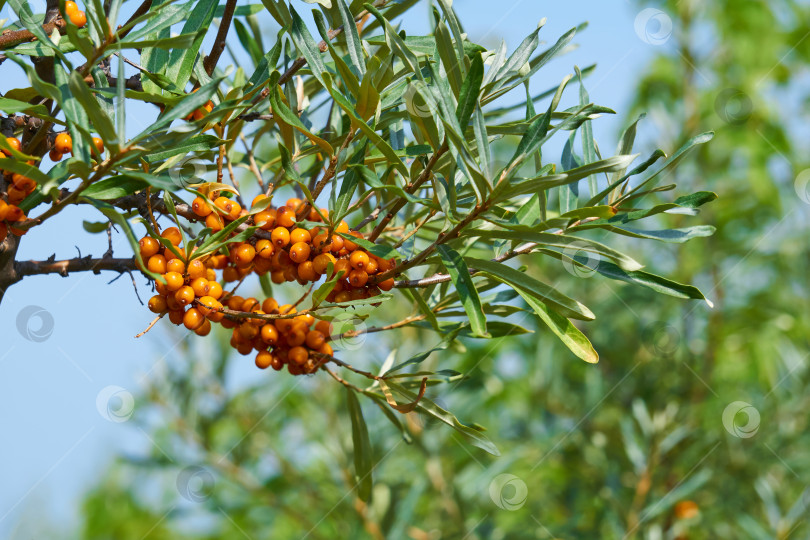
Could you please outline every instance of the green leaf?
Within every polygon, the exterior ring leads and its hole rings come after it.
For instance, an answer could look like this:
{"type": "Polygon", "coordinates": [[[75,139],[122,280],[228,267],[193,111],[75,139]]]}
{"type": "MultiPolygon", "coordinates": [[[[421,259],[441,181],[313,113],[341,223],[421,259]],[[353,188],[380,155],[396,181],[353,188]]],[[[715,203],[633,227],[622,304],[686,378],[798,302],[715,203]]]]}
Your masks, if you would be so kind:
{"type": "Polygon", "coordinates": [[[218,0],[199,0],[190,13],[180,33],[185,34],[192,34],[196,32],[196,36],[188,47],[172,49],[169,54],[165,75],[179,88],[184,88],[189,81],[206,32],[199,29],[207,29],[213,20],[218,4],[218,0]]]}
{"type": "MultiPolygon", "coordinates": [[[[463,435],[475,446],[494,456],[500,456],[500,453],[496,446],[479,430],[461,423],[456,416],[439,406],[435,402],[423,396],[416,406],[416,411],[429,415],[445,423],[463,435]]],[[[385,381],[388,386],[412,402],[416,400],[416,395],[400,385],[389,381],[385,381]]]]}
{"type": "Polygon", "coordinates": [[[488,337],[486,317],[482,309],[481,302],[468,268],[461,255],[446,245],[439,245],[437,249],[458,293],[462,304],[470,320],[470,324],[474,334],[483,337],[488,337]]]}
{"type": "Polygon", "coordinates": [[[119,143],[116,130],[109,116],[102,110],[100,105],[81,76],[77,71],[71,71],[69,78],[68,87],[71,93],[81,104],[85,112],[89,117],[95,129],[100,135],[106,145],[111,147],[112,150],[117,150],[119,143]]]}
{"type": "Polygon", "coordinates": [[[591,343],[585,335],[573,325],[570,320],[564,317],[537,300],[529,294],[519,289],[515,289],[527,303],[532,308],[534,312],[565,345],[579,358],[589,363],[597,363],[599,359],[598,353],[596,352],[591,343]]]}
{"type": "Polygon", "coordinates": [[[142,189],[146,188],[149,184],[140,179],[122,176],[116,176],[101,180],[92,184],[82,192],[83,196],[101,200],[115,199],[121,197],[132,194],[142,189]]]}
{"type": "MultiPolygon", "coordinates": [[[[586,120],[581,127],[582,144],[584,164],[589,164],[595,162],[597,158],[596,148],[596,144],[594,140],[592,124],[590,120],[586,120]]],[[[582,74],[579,68],[575,66],[575,72],[576,72],[580,88],[580,106],[583,107],[590,103],[590,99],[582,81],[582,74]]],[[[595,175],[591,175],[587,177],[591,197],[595,196],[598,192],[598,183],[595,175]]]]}
{"type": "Polygon", "coordinates": [[[346,39],[348,54],[353,66],[358,72],[359,77],[363,77],[366,71],[365,66],[364,53],[362,45],[354,18],[345,0],[336,0],[344,30],[343,34],[346,39]]]}
{"type": "Polygon", "coordinates": [[[605,226],[604,229],[619,234],[635,238],[651,239],[671,243],[683,243],[695,238],[712,236],[716,230],[715,226],[704,225],[685,228],[659,230],[642,230],[618,227],[605,226]]]}
{"type": "Polygon", "coordinates": [[[333,147],[326,141],[310,132],[297,115],[293,113],[281,98],[280,89],[277,83],[280,76],[276,70],[271,77],[270,84],[272,90],[269,96],[274,115],[276,115],[287,124],[299,131],[330,156],[335,153],[333,147]]]}
{"type": "Polygon", "coordinates": [[[471,116],[477,107],[484,73],[483,60],[481,54],[477,54],[473,57],[470,70],[465,79],[461,88],[456,115],[460,126],[464,129],[469,124],[471,116]]]}
{"type": "Polygon", "coordinates": [[[322,58],[320,49],[303,21],[293,7],[289,7],[292,18],[292,22],[290,34],[296,47],[301,54],[307,61],[308,66],[319,82],[326,88],[331,87],[331,76],[328,72],[322,58]]]}
{"type": "Polygon", "coordinates": [[[469,265],[475,268],[476,273],[480,273],[510,286],[518,292],[522,291],[530,294],[565,317],[583,320],[594,320],[595,316],[585,305],[564,295],[552,287],[533,278],[522,272],[501,263],[482,259],[466,258],[469,265]]]}
{"type": "Polygon", "coordinates": [[[685,157],[688,152],[698,145],[703,144],[711,140],[714,136],[714,132],[709,131],[700,134],[692,138],[683,145],[678,151],[665,161],[661,168],[634,188],[629,191],[628,195],[637,192],[643,187],[649,184],[663,172],[675,166],[685,157]]]}
{"type": "Polygon", "coordinates": [[[622,269],[630,271],[641,269],[643,266],[632,258],[598,242],[574,236],[539,232],[507,231],[488,231],[478,229],[465,231],[464,236],[478,237],[491,240],[502,239],[535,243],[546,246],[551,246],[567,250],[572,250],[576,253],[582,251],[594,253],[615,261],[622,269]]]}
{"type": "MultiPolygon", "coordinates": [[[[361,178],[361,174],[356,167],[349,167],[344,175],[334,209],[334,221],[337,222],[345,217],[347,209],[348,209],[357,186],[361,178]]],[[[349,165],[360,165],[364,163],[365,155],[367,148],[367,139],[357,150],[352,156],[349,161],[349,165]]]]}
{"type": "Polygon", "coordinates": [[[346,391],[348,412],[352,423],[352,434],[355,474],[355,481],[357,489],[357,494],[360,499],[366,502],[371,501],[373,482],[372,475],[373,459],[370,440],[367,427],[363,417],[362,410],[353,390],[347,387],[346,391]]]}

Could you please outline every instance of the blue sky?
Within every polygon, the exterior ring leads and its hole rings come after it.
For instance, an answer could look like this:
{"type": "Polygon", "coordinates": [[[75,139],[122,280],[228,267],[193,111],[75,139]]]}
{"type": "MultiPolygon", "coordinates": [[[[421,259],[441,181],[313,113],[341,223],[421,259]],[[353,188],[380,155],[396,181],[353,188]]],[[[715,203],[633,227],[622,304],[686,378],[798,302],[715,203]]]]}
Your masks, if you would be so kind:
{"type": "MultiPolygon", "coordinates": [[[[9,288],[0,311],[0,327],[4,329],[0,355],[0,433],[4,434],[0,452],[0,537],[21,537],[26,524],[43,516],[54,522],[70,526],[77,524],[81,494],[97,482],[116,453],[146,451],[151,443],[143,432],[126,422],[110,422],[96,408],[99,394],[103,401],[119,387],[137,396],[145,378],[159,376],[161,362],[179,356],[186,333],[169,332],[162,323],[142,339],[133,338],[151,321],[151,314],[138,303],[127,275],[107,286],[114,274],[81,273],[67,277],[33,277],[9,288]],[[40,320],[35,316],[18,332],[18,315],[29,306],[41,306],[53,320],[52,333],[43,341],[36,337],[40,320]]],[[[550,45],[564,32],[586,20],[590,26],[573,40],[579,47],[543,69],[531,86],[534,93],[555,85],[577,65],[583,67],[596,62],[597,70],[586,82],[592,101],[623,111],[627,107],[637,76],[660,46],[641,39],[633,26],[641,11],[628,2],[581,1],[567,2],[456,0],[455,5],[471,39],[492,48],[502,37],[512,51],[543,17],[549,19],[540,37],[550,45]]],[[[70,207],[43,227],[35,228],[22,240],[20,259],[43,259],[54,253],[59,260],[77,255],[76,246],[85,255],[101,256],[107,248],[106,236],[84,233],[81,220],[101,220],[87,210],[70,207]]],[[[595,122],[595,133],[606,153],[614,150],[623,119],[620,115],[595,122]]],[[[408,17],[404,25],[412,35],[427,29],[428,2],[408,17]]],[[[25,85],[15,68],[6,61],[0,91],[25,85]]],[[[131,251],[122,235],[113,236],[116,255],[128,256],[131,251]]],[[[241,380],[261,376],[247,363],[241,380]]],[[[150,295],[141,277],[136,279],[144,301],[150,295]]],[[[131,132],[149,117],[130,121],[131,132]]],[[[310,7],[295,0],[300,12],[310,7]]],[[[0,18],[8,18],[9,8],[4,7],[0,18]]],[[[574,85],[568,94],[577,96],[574,85]]]]}

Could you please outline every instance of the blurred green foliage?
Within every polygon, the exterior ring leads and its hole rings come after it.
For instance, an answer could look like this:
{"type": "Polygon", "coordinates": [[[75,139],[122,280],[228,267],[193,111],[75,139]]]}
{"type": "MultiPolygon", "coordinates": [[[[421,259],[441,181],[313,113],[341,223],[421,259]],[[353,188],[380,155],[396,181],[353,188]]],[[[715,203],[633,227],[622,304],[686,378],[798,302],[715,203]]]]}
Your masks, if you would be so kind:
{"type": "MultiPolygon", "coordinates": [[[[644,259],[682,283],[696,283],[716,302],[714,307],[672,299],[596,276],[576,281],[599,310],[589,333],[602,358],[597,366],[580,363],[547,330],[509,340],[465,341],[466,348],[438,352],[425,363],[425,369],[452,369],[469,375],[464,380],[430,387],[427,394],[466,421],[486,426],[503,455],[497,459],[464,442],[454,430],[414,413],[399,416],[411,443],[407,445],[377,407],[363,401],[374,458],[374,496],[369,507],[356,496],[350,423],[343,394],[328,377],[296,379],[271,374],[255,386],[237,387],[231,379],[233,359],[222,349],[187,349],[155,376],[134,417],[155,441],[151,455],[124,457],[86,500],[82,538],[652,538],[808,538],[810,456],[808,372],[808,193],[796,178],[806,166],[807,145],[797,137],[808,96],[801,74],[810,56],[810,10],[801,3],[714,0],[708,3],[683,0],[660,4],[674,29],[639,82],[634,113],[648,111],[639,139],[653,130],[670,151],[698,132],[716,130],[715,140],[694,150],[672,179],[688,188],[714,190],[721,199],[702,211],[701,221],[717,226],[717,235],[696,242],[649,247],[644,259]]],[[[403,349],[421,336],[410,327],[395,336],[403,349]]],[[[562,278],[565,269],[545,262],[544,274],[562,278]]],[[[376,351],[374,339],[362,351],[376,351]]],[[[622,247],[639,246],[629,238],[622,247]]]]}

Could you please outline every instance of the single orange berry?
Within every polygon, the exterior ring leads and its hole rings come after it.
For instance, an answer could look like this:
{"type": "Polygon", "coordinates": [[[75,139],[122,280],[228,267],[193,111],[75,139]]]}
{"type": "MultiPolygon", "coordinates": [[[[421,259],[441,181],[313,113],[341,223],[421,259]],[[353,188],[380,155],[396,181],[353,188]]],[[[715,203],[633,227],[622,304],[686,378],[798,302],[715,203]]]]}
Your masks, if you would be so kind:
{"type": "Polygon", "coordinates": [[[317,351],[321,354],[327,355],[332,357],[334,353],[332,348],[329,343],[326,343],[317,351]]]}
{"type": "Polygon", "coordinates": [[[192,201],[192,210],[197,216],[204,217],[208,216],[213,211],[205,198],[198,196],[192,201]]]}
{"type": "Polygon", "coordinates": [[[166,271],[166,260],[164,256],[160,254],[156,254],[149,257],[147,264],[147,269],[151,272],[160,274],[164,274],[166,271]]]}
{"type": "Polygon", "coordinates": [[[192,303],[196,296],[192,287],[188,286],[182,286],[175,292],[174,297],[178,304],[182,306],[186,306],[192,303]]]}
{"type": "Polygon", "coordinates": [[[262,303],[262,310],[266,313],[273,313],[278,310],[279,304],[275,299],[271,298],[266,298],[262,303]]]}
{"type": "Polygon", "coordinates": [[[301,365],[305,364],[309,357],[309,353],[307,349],[301,346],[298,346],[291,348],[288,354],[290,361],[296,364],[301,365]]]}
{"type": "Polygon", "coordinates": [[[227,283],[235,282],[240,278],[238,270],[234,267],[230,266],[223,270],[223,275],[222,273],[223,280],[227,283]]]}
{"type": "Polygon", "coordinates": [[[199,336],[204,336],[208,335],[211,331],[212,327],[210,320],[204,320],[202,325],[193,331],[199,336]]]}
{"type": "Polygon", "coordinates": [[[271,236],[272,241],[276,246],[280,247],[284,247],[288,245],[290,241],[290,233],[285,227],[279,226],[272,231],[271,236]]]}
{"type": "Polygon", "coordinates": [[[348,259],[339,259],[335,264],[334,270],[336,274],[340,275],[345,278],[351,270],[351,266],[348,259]]]}
{"type": "Polygon", "coordinates": [[[276,217],[276,221],[277,225],[288,228],[293,227],[296,221],[295,211],[288,207],[285,206],[278,209],[276,217]]]}
{"type": "Polygon", "coordinates": [[[329,263],[335,264],[336,262],[335,257],[328,253],[324,253],[315,257],[312,262],[314,271],[320,274],[326,273],[328,268],[329,263]]]}
{"type": "Polygon", "coordinates": [[[289,255],[292,261],[296,263],[302,263],[308,261],[311,251],[310,245],[308,243],[301,241],[293,244],[290,249],[289,255]]]}
{"type": "Polygon", "coordinates": [[[317,350],[325,344],[326,340],[326,336],[320,332],[316,330],[312,330],[307,333],[306,338],[306,344],[310,349],[317,350]]]}
{"type": "Polygon", "coordinates": [[[368,275],[365,271],[361,270],[354,270],[349,273],[348,278],[349,282],[353,287],[357,288],[365,286],[368,280],[368,275]]]}
{"type": "Polygon", "coordinates": [[[268,323],[263,325],[260,331],[260,335],[262,340],[269,345],[274,345],[278,343],[279,335],[278,329],[272,323],[268,323]]]}
{"type": "Polygon", "coordinates": [[[241,266],[249,265],[252,262],[256,255],[256,251],[253,245],[247,243],[239,246],[235,251],[235,255],[236,263],[241,266]]]}
{"type": "Polygon", "coordinates": [[[307,243],[311,242],[311,237],[310,232],[305,229],[297,228],[290,232],[291,239],[291,243],[295,244],[296,243],[303,242],[307,243]]]}
{"type": "Polygon", "coordinates": [[[252,312],[260,309],[260,304],[257,298],[249,297],[244,299],[239,309],[244,312],[252,312]]]}
{"type": "Polygon", "coordinates": [[[253,219],[255,224],[259,226],[263,230],[271,230],[274,228],[276,220],[276,209],[266,209],[255,214],[253,219]]]}
{"type": "Polygon", "coordinates": [[[174,245],[178,247],[182,240],[182,235],[177,227],[170,227],[161,232],[161,237],[162,237],[170,241],[174,245]]]}
{"type": "Polygon", "coordinates": [[[394,280],[393,278],[389,278],[385,280],[378,283],[377,286],[383,291],[390,291],[394,286],[394,280]]]}
{"type": "Polygon", "coordinates": [[[299,279],[305,282],[317,281],[320,276],[314,271],[313,267],[313,263],[310,261],[306,261],[298,265],[297,270],[297,274],[299,279]]]}
{"type": "Polygon", "coordinates": [[[94,137],[93,136],[92,141],[95,147],[99,154],[103,154],[105,147],[102,139],[98,137],[94,137]]]}
{"type": "Polygon", "coordinates": [[[255,250],[258,256],[264,259],[269,259],[273,256],[274,250],[273,245],[270,240],[265,239],[261,239],[256,242],[255,250]]]}
{"type": "Polygon", "coordinates": [[[205,318],[201,312],[197,309],[192,307],[187,310],[184,315],[183,319],[183,323],[186,328],[190,330],[195,330],[202,326],[205,322],[205,318]]]}
{"type": "Polygon", "coordinates": [[[269,198],[267,196],[263,194],[260,194],[255,197],[254,198],[251,203],[251,208],[255,207],[258,203],[269,198]]]}
{"type": "Polygon", "coordinates": [[[222,298],[223,291],[222,287],[218,282],[213,280],[208,280],[208,295],[216,299],[222,298]]]}
{"type": "Polygon", "coordinates": [[[177,310],[169,310],[169,318],[172,323],[176,325],[184,324],[183,323],[185,312],[181,309],[177,310]]]}
{"type": "Polygon", "coordinates": [[[328,338],[331,334],[332,330],[332,326],[330,322],[324,320],[320,320],[315,323],[315,330],[316,330],[328,338]]]}
{"type": "Polygon", "coordinates": [[[186,271],[190,279],[204,278],[207,277],[207,269],[200,259],[194,259],[188,263],[186,271]]]}
{"type": "Polygon", "coordinates": [[[335,233],[331,238],[330,248],[333,253],[340,252],[343,248],[345,243],[343,238],[335,233]]]}
{"type": "Polygon", "coordinates": [[[377,273],[379,268],[377,260],[373,258],[370,258],[370,259],[366,266],[365,270],[367,274],[372,275],[377,273]]]}
{"type": "Polygon", "coordinates": [[[294,211],[298,210],[299,206],[302,204],[302,200],[299,198],[294,197],[289,199],[285,202],[285,206],[293,210],[294,211]]]}
{"type": "Polygon", "coordinates": [[[368,254],[362,251],[356,251],[351,254],[349,260],[351,265],[354,269],[359,270],[364,270],[369,262],[369,258],[368,254]]]}
{"type": "Polygon", "coordinates": [[[36,187],[36,182],[32,179],[19,174],[14,174],[12,177],[12,182],[15,188],[27,194],[32,192],[36,187]]]}
{"type": "Polygon", "coordinates": [[[185,274],[185,265],[182,260],[176,258],[173,259],[167,260],[167,272],[176,272],[180,274],[185,274]]]}
{"type": "Polygon", "coordinates": [[[271,366],[273,362],[274,358],[270,352],[266,351],[260,351],[257,355],[255,361],[256,366],[261,369],[265,369],[271,366]]]}
{"type": "Polygon", "coordinates": [[[74,2],[69,0],[65,2],[65,7],[64,11],[65,15],[69,16],[79,11],[77,4],[74,2]]]}
{"type": "Polygon", "coordinates": [[[62,154],[72,153],[72,140],[70,135],[66,132],[62,132],[56,136],[53,148],[62,154]]]}
{"type": "Polygon", "coordinates": [[[163,274],[163,278],[165,281],[167,290],[173,292],[179,289],[184,286],[184,281],[183,277],[180,273],[171,271],[163,274]]]}
{"type": "Polygon", "coordinates": [[[195,295],[199,297],[207,296],[209,292],[209,282],[205,277],[200,277],[191,281],[190,285],[194,291],[195,295]]]}
{"type": "Polygon", "coordinates": [[[348,234],[350,231],[348,224],[344,221],[341,221],[339,225],[336,227],[335,231],[338,233],[343,233],[348,234]]]}
{"type": "Polygon", "coordinates": [[[152,312],[156,314],[160,314],[166,312],[168,308],[167,302],[165,297],[161,295],[155,295],[149,299],[148,304],[148,309],[152,312]]]}
{"type": "Polygon", "coordinates": [[[275,270],[271,271],[271,281],[275,284],[281,284],[285,282],[286,280],[284,273],[284,271],[280,270],[275,270]]]}
{"type": "MultiPolygon", "coordinates": [[[[19,152],[21,149],[21,143],[18,138],[12,137],[6,137],[6,141],[12,149],[19,152]]],[[[11,156],[11,153],[5,150],[1,151],[7,156],[11,156]]]]}
{"type": "Polygon", "coordinates": [[[222,218],[219,214],[212,212],[206,217],[205,222],[206,227],[210,228],[214,232],[221,231],[224,227],[224,223],[222,218]]]}
{"type": "Polygon", "coordinates": [[[53,162],[57,162],[59,161],[63,158],[63,154],[54,148],[52,148],[49,153],[49,157],[53,162]]]}
{"type": "Polygon", "coordinates": [[[351,301],[351,293],[347,291],[341,291],[335,295],[335,302],[337,303],[341,303],[351,301]]]}

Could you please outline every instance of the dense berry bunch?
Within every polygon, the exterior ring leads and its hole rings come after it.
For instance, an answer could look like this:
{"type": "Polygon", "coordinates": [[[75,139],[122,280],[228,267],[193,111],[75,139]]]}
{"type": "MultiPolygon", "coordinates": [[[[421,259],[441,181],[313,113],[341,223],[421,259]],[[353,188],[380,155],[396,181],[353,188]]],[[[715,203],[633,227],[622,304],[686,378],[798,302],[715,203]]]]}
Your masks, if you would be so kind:
{"type": "MultiPolygon", "coordinates": [[[[279,371],[286,364],[291,374],[311,373],[318,368],[317,355],[332,356],[329,322],[316,320],[310,313],[297,314],[294,305],[281,305],[274,299],[243,298],[225,290],[229,283],[239,282],[249,274],[268,275],[275,284],[294,281],[303,285],[316,282],[324,276],[337,279],[325,300],[338,303],[374,297],[393,288],[393,278],[374,282],[375,275],[393,268],[393,261],[376,257],[340,233],[360,239],[363,233],[351,231],[345,222],[339,222],[331,235],[324,219],[329,219],[326,211],[309,207],[295,197],[279,208],[272,208],[264,195],[253,200],[252,224],[258,229],[249,240],[228,243],[225,249],[195,258],[193,252],[187,254],[181,245],[183,235],[173,226],[162,231],[163,242],[148,235],[140,240],[140,253],[148,270],[163,277],[155,283],[157,294],[149,300],[149,309],[157,314],[168,314],[170,321],[202,335],[210,333],[212,321],[233,330],[231,345],[245,356],[256,350],[256,365],[263,369],[271,367],[279,371]],[[304,228],[303,213],[307,222],[325,223],[321,226],[304,228]],[[270,315],[274,318],[260,318],[256,315],[270,315]]],[[[249,214],[238,202],[214,191],[208,197],[196,196],[191,206],[193,213],[213,231],[221,231],[228,223],[249,214]]]]}
{"type": "Polygon", "coordinates": [[[63,16],[68,19],[71,23],[80,28],[86,25],[87,20],[85,12],[79,9],[75,2],[68,0],[65,4],[63,16]]]}
{"type": "MultiPolygon", "coordinates": [[[[25,213],[18,205],[31,193],[36,189],[36,182],[32,179],[10,171],[3,171],[6,187],[5,198],[0,198],[0,243],[4,240],[9,232],[19,236],[25,233],[14,226],[15,223],[24,221],[26,217],[25,213]]],[[[21,143],[17,138],[9,137],[5,140],[15,151],[20,151],[21,143]]],[[[3,154],[9,158],[10,153],[3,150],[3,154]]]]}

